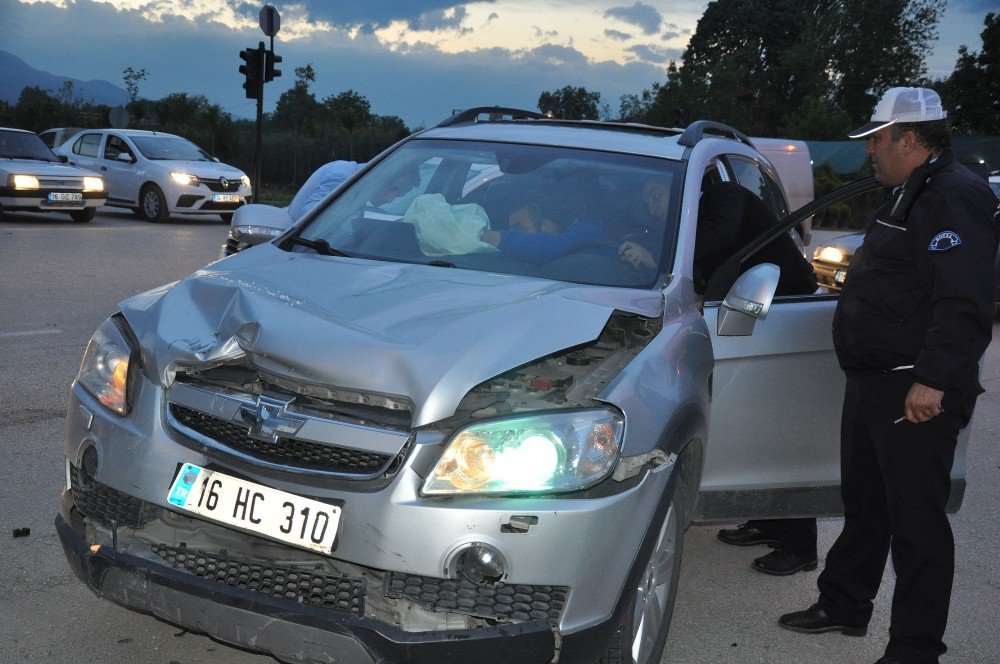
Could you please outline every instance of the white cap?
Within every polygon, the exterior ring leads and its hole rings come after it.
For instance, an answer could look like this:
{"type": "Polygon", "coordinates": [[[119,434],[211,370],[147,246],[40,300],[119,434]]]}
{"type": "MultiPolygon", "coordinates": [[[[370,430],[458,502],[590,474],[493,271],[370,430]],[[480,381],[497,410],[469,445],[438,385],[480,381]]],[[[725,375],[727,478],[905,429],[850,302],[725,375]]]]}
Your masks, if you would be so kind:
{"type": "Polygon", "coordinates": [[[848,134],[849,138],[860,138],[897,122],[912,123],[946,119],[947,113],[943,110],[939,94],[928,88],[897,87],[887,90],[876,105],[870,122],[848,134]]]}

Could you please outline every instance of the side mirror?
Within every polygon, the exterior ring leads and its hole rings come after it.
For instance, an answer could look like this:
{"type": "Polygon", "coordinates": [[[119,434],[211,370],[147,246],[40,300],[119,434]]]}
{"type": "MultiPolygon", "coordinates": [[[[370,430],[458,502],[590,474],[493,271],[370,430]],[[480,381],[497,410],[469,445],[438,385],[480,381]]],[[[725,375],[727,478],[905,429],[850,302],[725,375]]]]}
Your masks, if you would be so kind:
{"type": "Polygon", "coordinates": [[[221,163],[221,160],[217,157],[213,156],[212,159],[212,161],[217,163],[221,163]]]}
{"type": "Polygon", "coordinates": [[[124,152],[117,153],[116,160],[122,162],[128,163],[130,164],[135,162],[134,157],[128,153],[124,152]]]}
{"type": "Polygon", "coordinates": [[[69,162],[69,158],[65,155],[59,154],[61,155],[57,155],[58,160],[62,163],[64,163],[64,164],[69,162]]]}
{"type": "Polygon", "coordinates": [[[278,208],[273,206],[260,204],[248,204],[240,207],[234,212],[229,235],[241,245],[252,246],[269,241],[285,232],[292,225],[293,220],[285,208],[278,208]]]}
{"type": "Polygon", "coordinates": [[[775,264],[765,263],[753,267],[739,277],[724,299],[720,307],[717,326],[718,336],[748,336],[752,334],[757,319],[765,319],[777,288],[780,272],[775,264]]]}

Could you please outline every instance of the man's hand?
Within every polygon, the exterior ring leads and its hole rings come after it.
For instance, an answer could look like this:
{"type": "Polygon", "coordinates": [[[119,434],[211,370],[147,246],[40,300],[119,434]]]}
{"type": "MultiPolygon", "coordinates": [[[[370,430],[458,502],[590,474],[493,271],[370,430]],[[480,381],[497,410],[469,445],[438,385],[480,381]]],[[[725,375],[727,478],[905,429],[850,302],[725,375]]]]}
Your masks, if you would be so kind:
{"type": "Polygon", "coordinates": [[[655,268],[656,264],[650,252],[639,244],[630,241],[626,241],[619,247],[618,254],[621,260],[627,263],[632,267],[636,269],[646,268],[651,269],[655,268]]]}
{"type": "Polygon", "coordinates": [[[492,230],[486,229],[482,231],[480,239],[484,242],[489,244],[495,247],[498,247],[501,237],[499,232],[492,230]]]}
{"type": "Polygon", "coordinates": [[[915,424],[928,421],[943,412],[941,405],[943,392],[926,386],[920,383],[914,383],[907,395],[905,402],[905,416],[908,421],[915,424]]]}

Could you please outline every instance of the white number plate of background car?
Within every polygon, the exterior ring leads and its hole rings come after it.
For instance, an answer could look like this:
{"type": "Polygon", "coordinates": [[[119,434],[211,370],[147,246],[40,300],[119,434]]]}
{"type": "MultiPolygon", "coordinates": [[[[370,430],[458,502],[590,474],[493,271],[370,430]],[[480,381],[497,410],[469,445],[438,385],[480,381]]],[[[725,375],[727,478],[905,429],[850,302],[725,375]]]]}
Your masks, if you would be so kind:
{"type": "Polygon", "coordinates": [[[237,203],[241,201],[240,195],[236,194],[215,194],[211,197],[213,202],[235,202],[237,203]]]}
{"type": "Polygon", "coordinates": [[[267,536],[294,546],[326,553],[331,551],[336,537],[341,511],[338,507],[271,488],[203,468],[186,462],[171,486],[167,499],[170,504],[213,521],[267,536]]]}
{"type": "Polygon", "coordinates": [[[47,199],[50,201],[82,201],[83,197],[81,193],[71,193],[55,192],[48,194],[47,199]]]}

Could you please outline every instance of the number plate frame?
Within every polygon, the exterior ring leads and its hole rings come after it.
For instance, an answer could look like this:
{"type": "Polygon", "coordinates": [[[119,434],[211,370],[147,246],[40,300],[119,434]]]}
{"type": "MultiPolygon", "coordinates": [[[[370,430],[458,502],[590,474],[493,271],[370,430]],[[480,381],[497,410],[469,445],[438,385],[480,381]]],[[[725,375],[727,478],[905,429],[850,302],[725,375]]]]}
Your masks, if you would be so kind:
{"type": "Polygon", "coordinates": [[[174,480],[167,495],[167,501],[173,507],[217,523],[270,538],[296,547],[328,554],[334,550],[339,533],[342,509],[337,506],[265,486],[185,462],[174,480]]]}
{"type": "Polygon", "coordinates": [[[82,193],[62,192],[52,192],[47,195],[47,200],[51,202],[83,202],[83,197],[82,193]]]}

